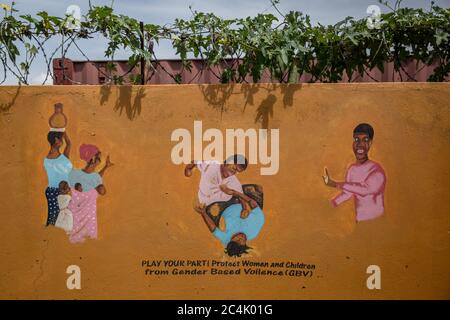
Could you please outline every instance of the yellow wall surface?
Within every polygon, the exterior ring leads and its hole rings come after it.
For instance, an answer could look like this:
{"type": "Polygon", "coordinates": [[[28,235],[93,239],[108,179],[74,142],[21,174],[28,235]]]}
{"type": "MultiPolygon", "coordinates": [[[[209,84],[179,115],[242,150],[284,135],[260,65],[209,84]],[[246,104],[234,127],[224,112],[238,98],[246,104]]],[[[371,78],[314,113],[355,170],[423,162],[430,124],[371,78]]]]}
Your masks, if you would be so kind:
{"type": "Polygon", "coordinates": [[[0,87],[0,218],[0,299],[106,299],[110,298],[259,299],[382,299],[450,299],[450,84],[405,84],[228,85],[130,86],[60,86],[0,87]],[[227,257],[221,244],[210,234],[200,216],[192,210],[199,182],[198,171],[190,179],[183,176],[183,166],[173,164],[170,157],[172,147],[171,134],[177,128],[193,129],[193,120],[202,120],[204,128],[257,128],[280,129],[280,168],[276,175],[260,175],[260,165],[252,165],[238,177],[242,183],[258,183],[264,187],[264,212],[266,220],[260,235],[250,243],[251,253],[240,258],[227,257]],[[78,148],[83,142],[99,145],[104,157],[109,154],[114,165],[105,175],[104,184],[109,192],[98,200],[98,220],[99,238],[79,244],[71,244],[62,229],[45,226],[47,214],[45,194],[47,179],[43,164],[49,148],[47,141],[48,119],[56,102],[62,102],[69,122],[67,129],[73,144],[71,156],[74,166],[80,168],[83,164],[78,155],[78,148]],[[356,223],[353,201],[349,201],[335,209],[328,203],[337,190],[324,186],[321,176],[325,166],[336,180],[344,180],[346,167],[355,160],[352,150],[352,130],[359,122],[368,122],[376,129],[370,157],[381,164],[386,172],[385,215],[378,219],[356,223]],[[296,262],[315,265],[313,276],[210,275],[146,275],[141,260],[199,260],[229,262],[246,261],[276,263],[296,262]],[[375,264],[381,269],[381,290],[368,290],[366,268],[375,264]],[[66,285],[68,265],[78,265],[81,270],[81,289],[69,290],[66,285]]]}

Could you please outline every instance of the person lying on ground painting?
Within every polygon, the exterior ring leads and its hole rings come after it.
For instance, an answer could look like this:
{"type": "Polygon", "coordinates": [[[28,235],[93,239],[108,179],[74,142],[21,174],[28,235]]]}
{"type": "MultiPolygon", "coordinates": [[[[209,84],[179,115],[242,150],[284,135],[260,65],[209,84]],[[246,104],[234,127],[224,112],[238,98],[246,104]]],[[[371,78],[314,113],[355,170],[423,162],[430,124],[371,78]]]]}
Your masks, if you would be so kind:
{"type": "Polygon", "coordinates": [[[59,208],[57,198],[59,194],[59,183],[62,181],[67,181],[70,173],[73,167],[72,163],[69,158],[70,155],[71,143],[69,138],[67,132],[55,131],[49,131],[47,137],[47,139],[50,145],[50,149],[44,161],[44,167],[47,173],[48,183],[45,193],[47,201],[48,210],[48,214],[46,226],[55,225],[59,212],[59,208]],[[65,147],[62,154],[60,150],[65,142],[65,147]]]}
{"type": "Polygon", "coordinates": [[[220,188],[221,185],[225,185],[234,190],[243,193],[241,184],[235,175],[244,171],[248,165],[248,161],[244,156],[235,154],[226,159],[223,164],[212,161],[194,161],[190,164],[186,165],[185,170],[185,177],[191,177],[194,167],[200,171],[201,175],[198,194],[198,198],[200,203],[207,206],[212,203],[222,201],[226,201],[231,200],[232,196],[223,192],[220,188]]]}
{"type": "Polygon", "coordinates": [[[104,167],[97,173],[96,169],[101,162],[101,152],[95,145],[83,144],[80,147],[80,158],[86,162],[85,168],[78,170],[74,168],[69,175],[69,185],[74,188],[78,184],[80,184],[82,192],[75,189],[72,190],[72,199],[68,207],[72,211],[73,219],[73,226],[69,240],[74,243],[84,241],[86,237],[97,239],[97,221],[96,202],[98,195],[106,195],[106,189],[103,184],[102,179],[107,169],[113,165],[108,156],[104,167]]]}
{"type": "Polygon", "coordinates": [[[332,203],[335,207],[348,200],[354,198],[356,210],[356,220],[361,221],[373,219],[383,215],[384,211],[384,194],[386,182],[386,178],[385,173],[381,165],[369,159],[368,154],[373,141],[374,133],[374,129],[369,124],[363,123],[356,126],[353,132],[353,151],[356,158],[356,162],[350,165],[347,171],[345,181],[343,182],[335,182],[329,175],[327,168],[325,168],[324,182],[328,186],[340,189],[341,193],[331,200],[332,203]]]}
{"type": "Polygon", "coordinates": [[[221,216],[225,225],[224,230],[221,230],[207,213],[204,206],[194,208],[202,217],[208,228],[216,238],[220,240],[225,247],[225,252],[230,256],[235,256],[239,257],[243,254],[247,253],[250,248],[247,244],[247,241],[254,239],[259,235],[265,220],[263,212],[255,200],[242,193],[235,190],[231,189],[225,185],[220,185],[221,190],[228,195],[239,198],[240,203],[228,206],[223,212],[221,216]]]}

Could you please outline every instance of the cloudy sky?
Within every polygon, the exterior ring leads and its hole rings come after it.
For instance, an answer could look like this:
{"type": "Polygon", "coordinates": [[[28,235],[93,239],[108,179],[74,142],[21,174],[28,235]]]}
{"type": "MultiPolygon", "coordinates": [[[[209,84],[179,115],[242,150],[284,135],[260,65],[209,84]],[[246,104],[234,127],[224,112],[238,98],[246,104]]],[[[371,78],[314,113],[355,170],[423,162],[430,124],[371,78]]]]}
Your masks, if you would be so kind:
{"type": "MultiPolygon", "coordinates": [[[[211,12],[223,18],[238,18],[256,15],[258,13],[276,13],[269,0],[113,0],[90,0],[93,5],[113,5],[115,12],[127,15],[146,22],[163,25],[172,23],[176,18],[188,19],[192,16],[188,6],[195,10],[205,12],[211,12]]],[[[332,24],[348,16],[362,18],[367,16],[366,10],[369,5],[379,5],[377,0],[281,0],[278,6],[282,12],[287,12],[292,10],[301,11],[311,16],[312,23],[332,24]]],[[[81,8],[82,14],[87,12],[89,0],[15,0],[15,8],[22,14],[34,14],[40,11],[46,11],[52,15],[63,16],[70,5],[77,5],[81,8]]],[[[79,44],[91,60],[102,59],[105,46],[101,38],[96,41],[85,41],[79,44]]],[[[39,57],[31,69],[30,83],[39,84],[44,80],[46,67],[43,58],[39,57]]],[[[167,43],[155,48],[158,58],[176,58],[175,53],[167,43]]],[[[403,0],[403,6],[429,8],[430,0],[403,0]]],[[[75,50],[69,50],[67,57],[75,60],[84,58],[75,50]]],[[[435,0],[436,4],[442,7],[450,8],[450,0],[435,0]]],[[[9,74],[5,84],[14,84],[18,82],[9,74]]],[[[47,46],[50,50],[58,45],[55,40],[47,46]]],[[[0,3],[11,5],[11,0],[0,0],[0,3]]],[[[389,9],[380,5],[381,11],[386,13],[389,9]]],[[[127,57],[125,52],[115,58],[122,58],[127,57]]],[[[390,0],[391,4],[396,0],[390,0]]]]}

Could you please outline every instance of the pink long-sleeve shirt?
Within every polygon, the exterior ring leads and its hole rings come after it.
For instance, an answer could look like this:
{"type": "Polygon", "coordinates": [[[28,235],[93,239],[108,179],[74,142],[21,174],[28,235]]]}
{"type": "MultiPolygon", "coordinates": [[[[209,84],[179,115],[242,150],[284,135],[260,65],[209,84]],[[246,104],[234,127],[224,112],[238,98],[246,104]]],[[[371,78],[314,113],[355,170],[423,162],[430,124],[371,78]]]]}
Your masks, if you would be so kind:
{"type": "Polygon", "coordinates": [[[356,217],[357,221],[369,220],[383,215],[384,211],[384,193],[386,181],[386,176],[382,167],[378,163],[368,160],[362,164],[354,163],[348,169],[346,175],[345,182],[338,182],[337,184],[338,188],[343,189],[341,193],[331,200],[333,205],[337,206],[353,197],[355,199],[356,217]]]}

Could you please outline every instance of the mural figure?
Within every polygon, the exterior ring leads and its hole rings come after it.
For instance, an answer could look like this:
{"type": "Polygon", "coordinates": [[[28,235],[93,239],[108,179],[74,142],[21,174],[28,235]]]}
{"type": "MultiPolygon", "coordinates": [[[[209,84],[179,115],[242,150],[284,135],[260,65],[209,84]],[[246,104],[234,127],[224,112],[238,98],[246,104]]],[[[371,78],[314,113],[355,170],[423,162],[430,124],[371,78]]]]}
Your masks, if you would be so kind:
{"type": "Polygon", "coordinates": [[[106,195],[106,189],[103,184],[102,179],[107,169],[113,165],[110,160],[109,155],[104,166],[98,173],[96,169],[101,162],[101,152],[97,146],[88,144],[82,144],[79,149],[80,158],[86,162],[84,169],[74,169],[70,172],[68,181],[72,191],[72,200],[69,205],[69,209],[73,212],[73,227],[69,238],[71,242],[82,242],[87,237],[97,239],[97,213],[96,204],[98,195],[106,195]]]}
{"type": "Polygon", "coordinates": [[[59,183],[62,181],[67,181],[73,166],[69,158],[70,157],[71,143],[68,134],[61,126],[65,126],[65,117],[63,114],[63,105],[58,102],[55,106],[55,112],[50,119],[50,131],[48,132],[47,139],[50,145],[50,149],[44,161],[44,167],[46,171],[48,180],[48,185],[45,192],[48,209],[47,226],[51,225],[55,225],[59,212],[58,200],[57,198],[59,194],[59,183]],[[65,147],[62,154],[60,150],[65,143],[65,147]]]}
{"type": "Polygon", "coordinates": [[[101,153],[97,146],[82,143],[79,150],[81,159],[87,163],[83,169],[74,169],[69,157],[71,146],[70,140],[66,131],[67,119],[63,112],[63,107],[62,103],[57,103],[53,114],[49,119],[50,131],[46,137],[50,145],[50,150],[43,162],[47,173],[48,183],[46,194],[48,209],[47,225],[53,225],[66,231],[71,242],[82,242],[86,237],[97,238],[97,227],[96,200],[98,195],[104,195],[106,191],[102,178],[107,169],[113,165],[108,156],[104,167],[97,173],[96,169],[101,162],[101,153]],[[65,142],[65,148],[63,153],[59,152],[65,142]]]}
{"type": "Polygon", "coordinates": [[[329,174],[327,168],[325,168],[325,174],[323,177],[324,182],[327,186],[340,189],[340,193],[330,201],[335,207],[348,200],[354,197],[356,212],[356,220],[361,221],[373,219],[379,217],[384,214],[384,194],[386,182],[386,175],[381,165],[369,159],[368,154],[374,138],[374,130],[370,124],[362,123],[355,127],[353,134],[353,152],[356,158],[356,162],[350,165],[347,171],[345,181],[343,182],[337,182],[332,179],[329,174]]]}
{"type": "MultiPolygon", "coordinates": [[[[68,207],[71,201],[72,197],[72,193],[69,185],[67,181],[61,181],[59,184],[59,194],[57,198],[58,205],[59,209],[59,213],[56,221],[55,226],[63,229],[69,234],[72,229],[73,225],[73,216],[71,211],[68,207]]],[[[79,183],[78,185],[79,189],[80,187],[79,183]]]]}
{"type": "Polygon", "coordinates": [[[214,202],[225,201],[231,200],[232,196],[225,193],[220,189],[220,185],[225,185],[232,189],[242,193],[243,192],[241,184],[235,174],[245,171],[248,165],[248,160],[244,157],[240,155],[233,155],[221,164],[216,161],[194,161],[185,167],[185,177],[191,177],[194,167],[200,171],[201,175],[198,194],[198,198],[201,204],[208,205],[214,202]]]}
{"type": "Polygon", "coordinates": [[[214,162],[193,162],[185,167],[185,176],[190,177],[194,168],[198,168],[201,173],[200,184],[198,194],[200,205],[194,208],[202,217],[207,227],[218,240],[220,240],[225,247],[225,252],[230,256],[235,256],[239,257],[243,254],[247,253],[250,248],[247,244],[247,241],[256,238],[260,232],[264,223],[264,214],[262,210],[263,202],[263,194],[261,186],[251,184],[241,185],[235,174],[242,172],[247,168],[248,160],[241,155],[233,155],[226,160],[221,164],[214,162]],[[220,223],[222,219],[224,226],[221,230],[220,223]]]}
{"type": "Polygon", "coordinates": [[[230,202],[219,210],[218,216],[208,209],[214,208],[214,204],[220,206],[220,203],[214,203],[213,206],[205,207],[200,206],[195,208],[197,212],[201,215],[206,225],[210,231],[226,247],[225,252],[230,256],[235,256],[239,257],[243,254],[246,254],[250,248],[247,244],[247,241],[254,239],[258,236],[265,222],[264,214],[257,201],[243,193],[233,190],[222,184],[221,190],[235,199],[238,199],[240,203],[236,203],[230,202]],[[219,224],[221,217],[224,221],[225,226],[222,231],[219,224]]]}

